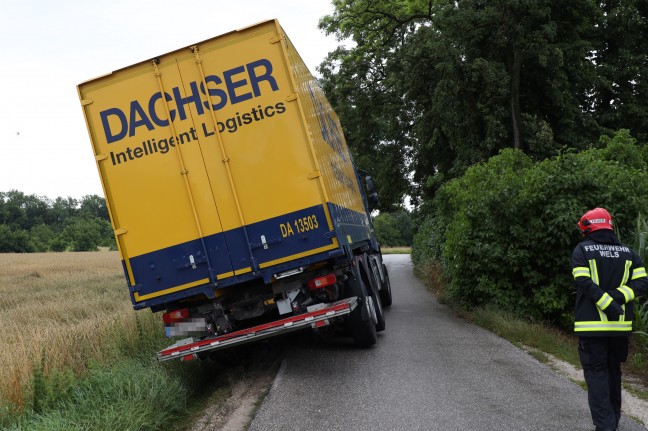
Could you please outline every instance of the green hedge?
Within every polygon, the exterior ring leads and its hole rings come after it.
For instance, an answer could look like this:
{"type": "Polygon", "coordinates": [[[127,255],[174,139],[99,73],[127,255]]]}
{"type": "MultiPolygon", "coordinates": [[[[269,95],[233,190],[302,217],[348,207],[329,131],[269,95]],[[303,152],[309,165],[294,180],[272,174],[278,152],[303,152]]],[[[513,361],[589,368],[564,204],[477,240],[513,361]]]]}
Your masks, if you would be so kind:
{"type": "Polygon", "coordinates": [[[637,214],[648,214],[648,173],[646,169],[648,150],[637,145],[627,131],[619,131],[614,137],[601,139],[602,148],[576,153],[571,152],[537,163],[519,151],[508,149],[484,163],[471,167],[463,177],[448,182],[440,187],[432,203],[428,205],[427,217],[414,239],[413,258],[416,265],[429,261],[441,261],[448,280],[445,293],[448,299],[464,307],[492,306],[523,317],[553,321],[570,327],[573,295],[569,258],[573,248],[581,239],[576,223],[585,210],[600,206],[609,209],[620,228],[619,235],[629,242],[637,214]]]}
{"type": "Polygon", "coordinates": [[[376,237],[381,246],[386,247],[411,246],[413,240],[414,228],[410,213],[404,210],[402,210],[392,213],[381,213],[373,219],[373,225],[376,237]]]}

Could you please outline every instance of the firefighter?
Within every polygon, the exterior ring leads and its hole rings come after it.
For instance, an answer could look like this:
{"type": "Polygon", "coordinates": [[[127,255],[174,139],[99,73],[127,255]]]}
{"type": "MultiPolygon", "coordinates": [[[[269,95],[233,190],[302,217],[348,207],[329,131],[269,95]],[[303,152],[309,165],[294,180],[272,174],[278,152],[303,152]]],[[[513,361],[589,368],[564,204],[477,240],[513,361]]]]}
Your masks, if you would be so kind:
{"type": "Polygon", "coordinates": [[[575,247],[571,259],[572,270],[576,291],[575,318],[574,329],[579,338],[579,355],[588,389],[588,402],[596,431],[611,431],[617,429],[621,415],[621,363],[626,361],[628,354],[628,342],[634,316],[633,303],[635,298],[645,293],[648,287],[648,279],[644,265],[639,255],[619,241],[613,231],[613,220],[605,208],[596,208],[585,213],[579,221],[579,228],[584,237],[583,241],[575,247]]]}

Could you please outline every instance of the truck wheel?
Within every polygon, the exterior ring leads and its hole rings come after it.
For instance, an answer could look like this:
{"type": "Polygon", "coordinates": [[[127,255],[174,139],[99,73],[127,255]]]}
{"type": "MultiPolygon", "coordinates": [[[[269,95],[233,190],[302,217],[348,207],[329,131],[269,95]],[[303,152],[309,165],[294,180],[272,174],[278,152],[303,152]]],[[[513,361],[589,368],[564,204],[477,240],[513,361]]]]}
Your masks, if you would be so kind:
{"type": "Polygon", "coordinates": [[[381,304],[382,302],[383,307],[388,307],[392,305],[392,298],[391,287],[389,277],[386,266],[383,262],[384,283],[383,281],[382,287],[379,292],[380,296],[381,304]]]}
{"type": "Polygon", "coordinates": [[[377,340],[375,315],[376,315],[372,297],[366,294],[364,284],[361,280],[357,280],[361,283],[360,289],[365,290],[365,295],[358,296],[359,303],[351,313],[349,318],[351,326],[351,334],[355,344],[360,347],[369,347],[375,344],[377,340]]]}
{"type": "Polygon", "coordinates": [[[375,307],[376,321],[376,332],[384,331],[386,327],[383,307],[381,301],[376,294],[371,296],[372,305],[375,307]]]}
{"type": "Polygon", "coordinates": [[[384,331],[386,326],[382,300],[379,293],[380,289],[380,283],[373,272],[371,274],[371,279],[372,286],[369,286],[371,292],[370,294],[373,306],[375,311],[376,321],[376,331],[379,332],[384,331]]]}

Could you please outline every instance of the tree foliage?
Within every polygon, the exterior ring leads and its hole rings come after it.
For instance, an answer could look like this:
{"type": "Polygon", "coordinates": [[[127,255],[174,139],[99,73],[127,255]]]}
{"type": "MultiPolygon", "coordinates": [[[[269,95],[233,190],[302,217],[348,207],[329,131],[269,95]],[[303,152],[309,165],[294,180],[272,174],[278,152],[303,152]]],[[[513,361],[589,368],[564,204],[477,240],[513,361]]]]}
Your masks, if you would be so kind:
{"type": "Polygon", "coordinates": [[[562,154],[538,163],[519,150],[507,149],[485,162],[469,168],[464,176],[450,181],[442,186],[428,208],[430,214],[415,239],[413,259],[418,263],[427,260],[442,261],[449,280],[447,296],[466,307],[490,305],[527,317],[553,320],[566,325],[570,322],[572,294],[569,258],[571,251],[581,238],[576,222],[586,210],[599,206],[608,208],[616,221],[621,239],[630,238],[637,215],[648,213],[648,150],[637,145],[627,131],[621,131],[612,138],[603,138],[604,148],[562,154]]]}
{"type": "Polygon", "coordinates": [[[381,213],[373,219],[373,224],[376,237],[381,245],[384,247],[411,246],[413,239],[413,223],[411,215],[407,211],[402,210],[392,213],[381,213]]]}
{"type": "Polygon", "coordinates": [[[536,161],[556,155],[563,148],[584,149],[602,134],[624,128],[643,141],[648,133],[648,54],[642,41],[648,40],[648,2],[633,0],[594,2],[587,0],[502,0],[487,2],[480,0],[334,0],[334,12],[320,21],[320,28],[351,45],[332,52],[320,67],[323,87],[339,115],[350,146],[360,165],[374,175],[381,191],[382,210],[401,206],[404,194],[411,194],[416,204],[420,198],[432,197],[440,184],[463,173],[469,167],[499,153],[503,148],[518,148],[536,161]]]}
{"type": "Polygon", "coordinates": [[[75,251],[94,251],[100,246],[115,247],[114,239],[105,200],[98,195],[89,195],[79,199],[58,197],[54,200],[34,195],[27,195],[20,191],[13,190],[6,192],[0,192],[0,252],[16,252],[75,251]]]}

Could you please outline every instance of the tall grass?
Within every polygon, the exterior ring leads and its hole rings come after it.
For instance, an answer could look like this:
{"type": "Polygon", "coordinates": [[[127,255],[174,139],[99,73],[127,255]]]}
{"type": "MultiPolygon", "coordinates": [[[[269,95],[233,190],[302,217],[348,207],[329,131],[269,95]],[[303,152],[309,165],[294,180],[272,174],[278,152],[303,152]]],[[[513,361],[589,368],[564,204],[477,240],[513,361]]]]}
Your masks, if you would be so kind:
{"type": "Polygon", "coordinates": [[[167,372],[159,365],[151,362],[149,367],[135,359],[123,359],[108,367],[91,364],[88,369],[82,376],[70,381],[71,385],[62,386],[63,392],[53,394],[53,398],[46,398],[38,409],[29,410],[6,429],[14,431],[57,431],[80,430],[106,431],[119,430],[131,430],[135,431],[156,430],[168,427],[170,422],[185,414],[187,406],[187,390],[178,376],[167,372]]]}
{"type": "Polygon", "coordinates": [[[147,311],[134,312],[129,300],[117,252],[89,253],[0,254],[0,339],[3,343],[0,356],[0,427],[25,430],[124,429],[156,429],[155,423],[175,417],[186,407],[186,389],[178,382],[185,376],[174,367],[157,364],[154,358],[155,351],[169,342],[164,338],[159,317],[147,311]]]}
{"type": "MultiPolygon", "coordinates": [[[[634,324],[635,334],[637,339],[635,343],[637,350],[637,354],[641,360],[634,358],[640,367],[646,368],[648,365],[648,295],[647,297],[635,299],[635,320],[634,324]]],[[[637,251],[643,260],[644,264],[648,264],[648,221],[639,214],[636,221],[633,238],[633,249],[637,251]]]]}
{"type": "Polygon", "coordinates": [[[75,372],[83,371],[89,358],[104,362],[114,355],[114,342],[116,338],[133,338],[133,314],[126,291],[118,255],[114,252],[97,253],[0,254],[0,338],[3,344],[0,354],[0,396],[19,407],[24,406],[23,389],[30,382],[34,359],[46,358],[43,368],[45,375],[55,369],[69,369],[75,372]]]}
{"type": "Polygon", "coordinates": [[[3,344],[0,350],[0,429],[15,431],[58,431],[90,430],[94,431],[180,429],[190,416],[192,407],[212,391],[228,388],[237,375],[246,375],[270,367],[281,348],[266,349],[242,358],[231,370],[217,367],[210,361],[158,363],[154,354],[171,343],[164,336],[160,317],[147,310],[132,311],[117,252],[90,252],[86,253],[0,254],[0,340],[3,344]]]}

